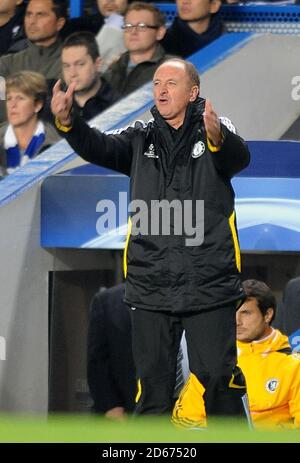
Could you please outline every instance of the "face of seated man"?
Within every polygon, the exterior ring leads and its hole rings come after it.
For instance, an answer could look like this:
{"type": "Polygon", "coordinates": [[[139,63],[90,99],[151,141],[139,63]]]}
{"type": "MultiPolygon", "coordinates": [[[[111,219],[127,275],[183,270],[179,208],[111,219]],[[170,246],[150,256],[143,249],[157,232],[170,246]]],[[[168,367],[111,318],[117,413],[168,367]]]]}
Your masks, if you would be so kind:
{"type": "Polygon", "coordinates": [[[52,0],[30,0],[27,7],[25,15],[24,23],[26,35],[29,40],[37,45],[45,46],[45,47],[49,46],[57,40],[58,34],[64,25],[66,19],[57,17],[53,8],[54,6],[52,0]]]}
{"type": "Polygon", "coordinates": [[[221,5],[220,0],[176,0],[176,3],[179,17],[183,20],[188,21],[204,20],[210,17],[210,15],[216,13],[219,9],[221,5]]]}
{"type": "Polygon", "coordinates": [[[125,45],[129,52],[137,55],[154,54],[157,44],[163,37],[166,31],[165,27],[160,27],[156,24],[154,14],[147,10],[131,10],[126,15],[124,21],[125,28],[124,30],[124,39],[125,45]],[[142,24],[153,27],[144,27],[143,29],[136,27],[132,27],[130,30],[125,27],[129,24],[135,26],[142,24]]]}
{"type": "Polygon", "coordinates": [[[23,0],[1,0],[0,3],[0,15],[7,15],[8,17],[12,17],[15,13],[17,6],[22,4],[23,0]]]}
{"type": "Polygon", "coordinates": [[[115,13],[123,15],[128,5],[128,1],[126,0],[97,0],[97,2],[98,8],[101,14],[105,17],[107,17],[114,13],[115,13]]]}
{"type": "Polygon", "coordinates": [[[258,341],[266,337],[271,333],[272,329],[270,325],[271,320],[274,312],[272,308],[268,308],[265,315],[263,315],[258,306],[257,299],[252,297],[247,299],[239,309],[236,314],[237,334],[237,340],[241,342],[249,343],[254,341],[258,341]]]}
{"type": "Polygon", "coordinates": [[[99,80],[99,72],[101,64],[101,59],[98,58],[94,61],[85,46],[82,45],[78,46],[72,46],[62,49],[62,65],[64,81],[68,86],[74,82],[76,83],[75,94],[85,93],[95,88],[95,94],[97,90],[96,85],[99,80]]]}

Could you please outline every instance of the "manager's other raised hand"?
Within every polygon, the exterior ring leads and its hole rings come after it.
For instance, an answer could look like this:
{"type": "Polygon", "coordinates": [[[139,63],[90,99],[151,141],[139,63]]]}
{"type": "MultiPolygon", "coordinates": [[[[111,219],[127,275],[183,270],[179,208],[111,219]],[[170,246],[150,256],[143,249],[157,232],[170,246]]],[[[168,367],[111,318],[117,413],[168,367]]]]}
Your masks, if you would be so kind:
{"type": "Polygon", "coordinates": [[[219,146],[221,145],[222,137],[220,121],[212,106],[211,101],[207,99],[205,105],[205,111],[203,115],[204,119],[205,128],[209,139],[213,144],[215,146],[219,146]]]}

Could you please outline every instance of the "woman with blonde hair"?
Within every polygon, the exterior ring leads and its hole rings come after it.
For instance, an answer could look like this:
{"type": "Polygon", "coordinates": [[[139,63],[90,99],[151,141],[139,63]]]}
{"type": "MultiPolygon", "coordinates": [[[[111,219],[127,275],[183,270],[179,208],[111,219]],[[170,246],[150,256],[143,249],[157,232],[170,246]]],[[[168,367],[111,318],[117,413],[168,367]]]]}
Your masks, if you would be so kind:
{"type": "Polygon", "coordinates": [[[0,162],[3,176],[11,173],[39,154],[54,143],[60,138],[53,127],[40,119],[40,112],[46,101],[48,89],[45,78],[39,73],[28,71],[22,71],[13,75],[6,79],[6,106],[8,122],[4,123],[0,128],[0,162]]]}

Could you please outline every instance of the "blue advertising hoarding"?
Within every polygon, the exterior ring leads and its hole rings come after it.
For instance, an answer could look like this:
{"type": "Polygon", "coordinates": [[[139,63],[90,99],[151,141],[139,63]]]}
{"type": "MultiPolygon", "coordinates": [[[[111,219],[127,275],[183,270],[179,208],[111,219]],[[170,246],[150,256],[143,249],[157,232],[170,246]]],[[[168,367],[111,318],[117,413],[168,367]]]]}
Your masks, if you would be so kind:
{"type": "MultiPolygon", "coordinates": [[[[129,199],[129,178],[110,170],[93,166],[88,164],[61,174],[48,177],[42,184],[41,245],[45,247],[123,249],[126,240],[127,206],[129,199]],[[102,221],[103,215],[107,212],[107,208],[114,208],[115,213],[110,224],[102,221]]],[[[300,144],[296,142],[250,142],[251,160],[250,166],[234,179],[233,184],[236,195],[237,222],[241,247],[242,251],[300,251],[300,144]]]]}

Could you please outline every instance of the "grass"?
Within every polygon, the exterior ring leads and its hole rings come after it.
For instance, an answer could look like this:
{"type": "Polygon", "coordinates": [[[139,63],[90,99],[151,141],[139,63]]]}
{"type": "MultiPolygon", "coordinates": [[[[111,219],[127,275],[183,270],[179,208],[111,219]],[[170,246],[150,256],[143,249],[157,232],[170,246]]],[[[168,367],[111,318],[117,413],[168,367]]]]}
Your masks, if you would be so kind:
{"type": "Polygon", "coordinates": [[[183,430],[174,428],[167,418],[144,418],[129,419],[125,422],[119,423],[103,418],[86,415],[52,415],[47,418],[22,416],[0,415],[0,443],[7,443],[300,443],[300,430],[276,431],[251,431],[242,423],[236,420],[215,420],[207,430],[183,430]]]}

